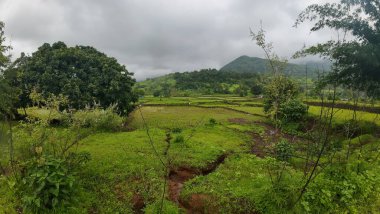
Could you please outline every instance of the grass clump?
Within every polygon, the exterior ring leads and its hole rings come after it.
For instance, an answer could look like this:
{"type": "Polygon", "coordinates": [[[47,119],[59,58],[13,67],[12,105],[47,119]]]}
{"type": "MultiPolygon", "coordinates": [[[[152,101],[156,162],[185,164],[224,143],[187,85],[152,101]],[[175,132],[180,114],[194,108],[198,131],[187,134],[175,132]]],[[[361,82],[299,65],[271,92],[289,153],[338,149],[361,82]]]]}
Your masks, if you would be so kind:
{"type": "Polygon", "coordinates": [[[172,129],[172,133],[178,134],[182,132],[182,129],[177,127],[172,129]]]}
{"type": "Polygon", "coordinates": [[[173,142],[176,143],[184,143],[184,137],[181,135],[177,136],[176,136],[173,142]]]}
{"type": "Polygon", "coordinates": [[[207,125],[213,126],[217,125],[217,121],[213,118],[210,118],[209,120],[209,124],[207,125]]]}
{"type": "Polygon", "coordinates": [[[116,107],[112,106],[105,109],[98,109],[100,108],[81,110],[77,111],[73,116],[73,123],[79,127],[84,128],[91,128],[95,130],[102,131],[116,131],[120,129],[123,122],[123,118],[116,113],[115,114],[114,108],[116,107]]]}
{"type": "Polygon", "coordinates": [[[293,154],[294,149],[293,148],[293,147],[288,141],[283,139],[283,140],[276,144],[274,149],[275,149],[276,158],[281,161],[289,161],[293,154]]]}
{"type": "Polygon", "coordinates": [[[148,206],[144,209],[145,213],[146,214],[153,214],[160,213],[161,210],[161,213],[170,214],[178,214],[183,213],[180,208],[177,207],[177,205],[170,201],[164,200],[162,204],[162,210],[161,207],[161,201],[157,201],[151,204],[147,205],[148,206]]]}

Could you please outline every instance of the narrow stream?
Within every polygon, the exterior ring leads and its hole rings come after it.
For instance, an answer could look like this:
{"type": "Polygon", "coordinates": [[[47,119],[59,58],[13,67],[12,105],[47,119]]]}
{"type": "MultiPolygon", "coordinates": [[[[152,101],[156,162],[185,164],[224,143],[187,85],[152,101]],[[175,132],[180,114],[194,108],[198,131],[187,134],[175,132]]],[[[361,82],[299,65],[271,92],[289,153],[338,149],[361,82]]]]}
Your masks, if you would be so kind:
{"type": "Polygon", "coordinates": [[[194,213],[194,210],[197,210],[197,207],[193,207],[192,203],[186,203],[180,200],[180,194],[182,189],[185,182],[197,176],[202,175],[206,175],[211,173],[215,171],[219,165],[223,163],[227,156],[227,154],[222,154],[224,155],[219,156],[215,161],[211,163],[206,167],[202,169],[197,169],[186,167],[180,167],[176,169],[172,169],[169,174],[168,190],[169,192],[169,199],[177,204],[181,208],[186,210],[187,213],[194,213]]]}

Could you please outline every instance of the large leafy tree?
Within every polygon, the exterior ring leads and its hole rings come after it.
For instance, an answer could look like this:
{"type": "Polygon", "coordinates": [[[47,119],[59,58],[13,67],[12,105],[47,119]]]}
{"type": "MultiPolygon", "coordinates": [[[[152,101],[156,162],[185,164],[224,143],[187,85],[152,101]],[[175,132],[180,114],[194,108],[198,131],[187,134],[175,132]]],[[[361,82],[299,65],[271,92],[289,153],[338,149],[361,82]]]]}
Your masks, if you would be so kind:
{"type": "Polygon", "coordinates": [[[92,47],[84,46],[67,47],[65,43],[61,42],[57,42],[51,45],[46,43],[41,46],[30,57],[22,56],[13,65],[11,70],[18,75],[13,74],[13,83],[19,85],[23,91],[20,101],[24,105],[28,103],[28,94],[35,90],[47,98],[51,94],[57,95],[62,94],[69,98],[69,107],[79,109],[94,105],[99,105],[103,108],[116,103],[119,112],[124,114],[129,112],[132,109],[133,103],[137,101],[137,96],[134,95],[132,88],[135,82],[132,77],[132,73],[128,72],[124,65],[119,64],[115,58],[111,58],[92,47]]]}
{"type": "Polygon", "coordinates": [[[342,36],[337,40],[333,40],[307,47],[296,54],[296,56],[311,55],[320,55],[328,58],[335,62],[335,69],[330,75],[330,79],[351,88],[365,91],[372,95],[378,94],[378,90],[380,81],[380,0],[341,0],[340,3],[329,3],[321,5],[315,4],[308,6],[299,16],[296,22],[296,26],[305,21],[312,21],[314,24],[310,31],[318,31],[324,28],[334,29],[340,32],[342,36]]]}

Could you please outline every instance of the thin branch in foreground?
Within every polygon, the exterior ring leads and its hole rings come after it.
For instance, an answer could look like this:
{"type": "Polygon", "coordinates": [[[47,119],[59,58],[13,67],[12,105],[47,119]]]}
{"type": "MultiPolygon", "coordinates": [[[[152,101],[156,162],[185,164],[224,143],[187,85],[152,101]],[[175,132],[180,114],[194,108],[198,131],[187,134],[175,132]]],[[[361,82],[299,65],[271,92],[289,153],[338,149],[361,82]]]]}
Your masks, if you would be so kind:
{"type": "Polygon", "coordinates": [[[140,111],[141,119],[142,117],[144,127],[149,138],[149,142],[155,154],[160,161],[163,166],[166,167],[167,167],[167,166],[157,151],[157,149],[155,147],[152,137],[151,137],[149,128],[143,115],[141,109],[141,107],[138,107],[139,113],[140,111]]]}

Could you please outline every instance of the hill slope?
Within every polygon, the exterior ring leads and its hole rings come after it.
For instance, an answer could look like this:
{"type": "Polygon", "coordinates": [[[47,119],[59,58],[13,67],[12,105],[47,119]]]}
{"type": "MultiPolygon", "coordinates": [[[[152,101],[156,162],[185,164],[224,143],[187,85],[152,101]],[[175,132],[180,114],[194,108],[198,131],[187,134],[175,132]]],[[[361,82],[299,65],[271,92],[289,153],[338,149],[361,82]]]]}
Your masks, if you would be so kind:
{"type": "MultiPolygon", "coordinates": [[[[220,71],[239,72],[260,73],[264,73],[268,72],[268,68],[269,64],[268,60],[256,57],[241,56],[227,64],[220,69],[220,71]]],[[[297,77],[305,77],[306,66],[307,66],[308,72],[309,77],[317,77],[317,70],[321,71],[325,69],[329,69],[330,65],[325,62],[312,62],[304,64],[297,64],[289,63],[286,69],[285,68],[285,73],[290,76],[297,77]]]]}

